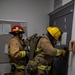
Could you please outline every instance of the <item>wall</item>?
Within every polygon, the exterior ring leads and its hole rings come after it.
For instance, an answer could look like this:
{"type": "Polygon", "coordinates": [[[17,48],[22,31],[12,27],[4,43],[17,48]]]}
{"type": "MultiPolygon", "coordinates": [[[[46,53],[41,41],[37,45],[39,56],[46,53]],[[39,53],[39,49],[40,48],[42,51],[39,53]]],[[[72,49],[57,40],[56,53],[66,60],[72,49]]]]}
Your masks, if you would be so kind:
{"type": "Polygon", "coordinates": [[[54,0],[49,0],[49,13],[53,11],[54,9],[54,0]]]}
{"type": "Polygon", "coordinates": [[[34,32],[38,32],[39,34],[46,33],[46,30],[45,29],[48,24],[48,14],[47,16],[49,9],[49,0],[0,0],[0,19],[11,20],[15,20],[24,21],[25,22],[26,20],[28,27],[28,35],[32,35],[34,32]],[[39,28],[39,32],[38,30],[39,28]]]}
{"type": "MultiPolygon", "coordinates": [[[[0,0],[0,20],[14,21],[18,21],[27,22],[27,26],[28,30],[27,28],[28,36],[30,36],[35,33],[38,33],[40,35],[44,33],[46,33],[46,28],[49,24],[48,17],[49,19],[48,15],[49,9],[49,0],[0,0]]],[[[9,72],[10,70],[10,64],[3,63],[5,64],[0,64],[0,71],[2,74],[0,75],[3,75],[3,72],[9,72]]]]}

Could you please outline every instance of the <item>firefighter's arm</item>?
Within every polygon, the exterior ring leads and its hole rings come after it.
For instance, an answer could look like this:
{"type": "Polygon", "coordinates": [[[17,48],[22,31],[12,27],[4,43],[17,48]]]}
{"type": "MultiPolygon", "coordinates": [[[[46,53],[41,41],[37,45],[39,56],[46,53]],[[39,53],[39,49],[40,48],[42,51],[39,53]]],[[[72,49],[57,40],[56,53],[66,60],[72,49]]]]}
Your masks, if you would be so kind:
{"type": "Polygon", "coordinates": [[[48,55],[55,56],[60,56],[60,55],[64,56],[66,52],[65,50],[61,50],[54,48],[50,42],[50,41],[45,38],[41,41],[41,47],[43,48],[44,52],[48,54],[48,55]]]}
{"type": "Polygon", "coordinates": [[[14,39],[15,40],[12,40],[10,44],[9,53],[12,57],[17,58],[21,58],[26,56],[26,52],[24,51],[20,51],[20,46],[18,41],[14,39]]]}

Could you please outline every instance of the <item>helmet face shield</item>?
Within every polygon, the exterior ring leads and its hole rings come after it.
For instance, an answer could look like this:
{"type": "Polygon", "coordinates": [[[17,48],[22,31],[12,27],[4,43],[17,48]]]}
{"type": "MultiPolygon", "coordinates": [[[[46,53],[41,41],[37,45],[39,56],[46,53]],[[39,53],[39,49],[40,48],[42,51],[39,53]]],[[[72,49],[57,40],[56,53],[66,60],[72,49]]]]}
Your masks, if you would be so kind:
{"type": "Polygon", "coordinates": [[[61,39],[61,37],[62,33],[58,27],[48,27],[47,30],[54,38],[55,40],[60,41],[61,39]]]}

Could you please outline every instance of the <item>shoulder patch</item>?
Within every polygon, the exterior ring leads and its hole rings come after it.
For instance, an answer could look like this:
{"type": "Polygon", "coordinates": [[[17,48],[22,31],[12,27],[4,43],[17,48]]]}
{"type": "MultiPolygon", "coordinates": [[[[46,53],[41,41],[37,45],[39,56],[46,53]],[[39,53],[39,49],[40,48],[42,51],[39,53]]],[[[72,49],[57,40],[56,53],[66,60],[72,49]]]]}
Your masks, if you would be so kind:
{"type": "Polygon", "coordinates": [[[16,43],[13,45],[17,46],[20,44],[16,43]]]}
{"type": "Polygon", "coordinates": [[[12,41],[11,44],[11,45],[15,47],[19,46],[19,43],[15,40],[16,41],[12,41]]]}

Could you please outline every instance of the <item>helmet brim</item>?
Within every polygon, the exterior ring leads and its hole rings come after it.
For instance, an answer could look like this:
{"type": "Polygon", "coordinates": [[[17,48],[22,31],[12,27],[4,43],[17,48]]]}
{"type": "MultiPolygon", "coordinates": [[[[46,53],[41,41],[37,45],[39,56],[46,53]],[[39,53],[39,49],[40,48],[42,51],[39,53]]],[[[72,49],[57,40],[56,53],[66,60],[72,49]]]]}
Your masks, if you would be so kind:
{"type": "Polygon", "coordinates": [[[16,31],[18,32],[9,32],[9,34],[22,34],[26,32],[22,32],[16,31]]]}

